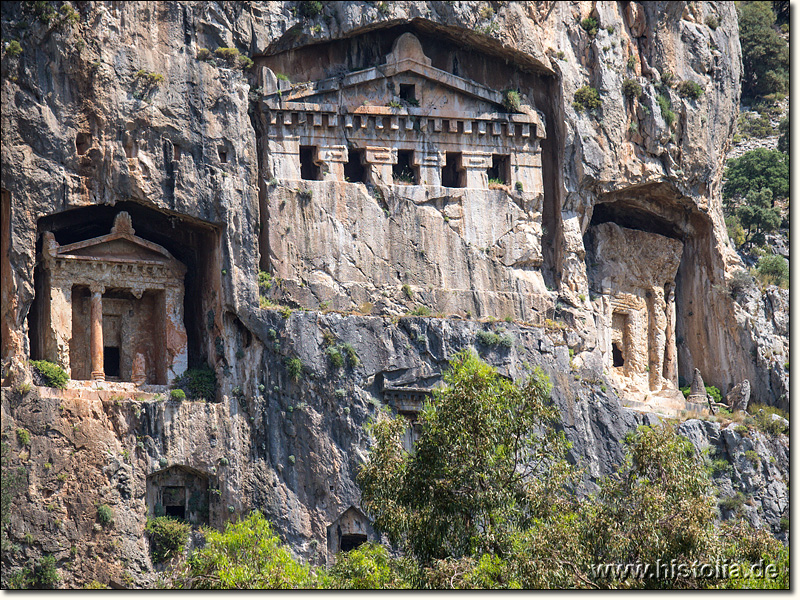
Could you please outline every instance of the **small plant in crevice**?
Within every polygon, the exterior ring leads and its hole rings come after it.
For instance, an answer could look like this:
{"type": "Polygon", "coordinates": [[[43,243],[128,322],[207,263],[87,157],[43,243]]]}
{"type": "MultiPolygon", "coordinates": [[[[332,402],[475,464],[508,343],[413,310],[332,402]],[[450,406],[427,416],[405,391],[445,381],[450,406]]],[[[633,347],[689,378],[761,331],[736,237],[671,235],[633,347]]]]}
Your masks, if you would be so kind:
{"type": "Polygon", "coordinates": [[[408,284],[403,284],[401,288],[402,293],[404,294],[406,298],[410,300],[414,298],[414,293],[411,288],[408,284]]]}
{"type": "Polygon", "coordinates": [[[30,362],[37,374],[43,379],[46,386],[61,389],[65,389],[69,377],[65,371],[57,364],[44,360],[35,360],[30,362]]]}
{"type": "Polygon", "coordinates": [[[292,380],[296,382],[299,381],[302,376],[303,370],[303,363],[299,358],[295,357],[287,357],[286,361],[287,369],[289,375],[292,380]]]}
{"type": "Polygon", "coordinates": [[[101,504],[97,506],[97,518],[100,524],[104,527],[109,527],[113,526],[114,520],[114,513],[110,506],[106,504],[101,504]]]}
{"type": "Polygon", "coordinates": [[[626,97],[631,98],[641,98],[643,91],[642,87],[635,79],[624,79],[622,87],[623,93],[626,97]]]}
{"type": "Polygon", "coordinates": [[[580,23],[581,28],[591,37],[594,37],[598,33],[599,27],[599,23],[597,19],[591,16],[583,19],[580,23]]]}
{"type": "Polygon", "coordinates": [[[704,91],[703,87],[699,84],[693,81],[682,81],[677,87],[676,89],[681,96],[693,99],[696,99],[703,95],[704,91]]]}
{"type": "Polygon", "coordinates": [[[186,544],[191,528],[189,524],[169,516],[158,516],[153,518],[148,518],[145,529],[151,540],[151,554],[154,564],[166,561],[182,552],[186,544]]]}
{"type": "Polygon", "coordinates": [[[181,389],[172,389],[170,392],[170,399],[174,401],[181,401],[186,400],[186,396],[185,392],[181,389]]]}
{"type": "Polygon", "coordinates": [[[671,102],[668,96],[661,94],[656,99],[660,109],[663,118],[667,126],[667,127],[671,127],[676,117],[675,113],[671,109],[671,102]]]}
{"type": "Polygon", "coordinates": [[[575,91],[573,105],[573,107],[576,111],[596,109],[602,107],[602,101],[597,90],[590,86],[584,86],[575,91]]]}
{"type": "Polygon", "coordinates": [[[19,56],[23,51],[19,41],[15,40],[11,40],[6,47],[6,52],[8,56],[13,57],[19,56]]]}
{"type": "Polygon", "coordinates": [[[316,0],[308,0],[299,2],[299,13],[302,17],[309,18],[314,18],[323,12],[323,2],[316,0]]]}
{"type": "Polygon", "coordinates": [[[16,429],[16,435],[19,442],[22,446],[26,446],[30,444],[31,438],[29,431],[20,427],[16,429]]]}
{"type": "Polygon", "coordinates": [[[503,92],[503,106],[507,113],[516,113],[520,111],[521,103],[521,97],[519,92],[515,90],[507,90],[503,92]]]}

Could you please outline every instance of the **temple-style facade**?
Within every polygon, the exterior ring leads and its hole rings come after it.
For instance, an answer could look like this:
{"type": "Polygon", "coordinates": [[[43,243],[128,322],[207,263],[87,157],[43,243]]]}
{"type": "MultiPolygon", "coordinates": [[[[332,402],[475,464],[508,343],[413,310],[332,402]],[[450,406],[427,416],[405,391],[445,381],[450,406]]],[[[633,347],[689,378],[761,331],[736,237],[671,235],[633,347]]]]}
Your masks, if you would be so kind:
{"type": "Polygon", "coordinates": [[[45,231],[42,255],[45,289],[40,327],[44,358],[62,365],[74,380],[127,381],[142,384],[166,385],[187,368],[187,340],[183,317],[184,277],[187,268],[161,246],[136,236],[129,214],[122,212],[116,216],[111,232],[106,235],[62,246],[57,243],[53,233],[45,231]]]}
{"type": "Polygon", "coordinates": [[[292,85],[265,67],[261,69],[263,112],[268,115],[266,163],[272,176],[278,180],[316,180],[362,182],[377,185],[403,184],[460,188],[486,189],[492,180],[540,197],[543,191],[540,140],[546,137],[542,114],[524,103],[508,112],[507,95],[434,67],[414,35],[406,33],[397,38],[385,64],[328,79],[292,85]]]}

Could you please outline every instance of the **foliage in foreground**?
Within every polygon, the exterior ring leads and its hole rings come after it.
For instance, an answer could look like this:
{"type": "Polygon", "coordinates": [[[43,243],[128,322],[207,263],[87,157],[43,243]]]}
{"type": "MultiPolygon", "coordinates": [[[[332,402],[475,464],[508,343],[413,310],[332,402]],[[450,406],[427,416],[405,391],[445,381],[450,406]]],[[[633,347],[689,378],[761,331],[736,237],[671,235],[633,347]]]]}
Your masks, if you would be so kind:
{"type": "Polygon", "coordinates": [[[166,516],[148,518],[145,530],[151,537],[151,553],[154,562],[162,562],[168,560],[182,552],[186,544],[191,527],[188,523],[166,516]]]}
{"type": "Polygon", "coordinates": [[[31,363],[38,373],[42,376],[49,387],[64,389],[69,378],[66,372],[59,365],[43,360],[30,361],[31,363]]]}
{"type": "Polygon", "coordinates": [[[171,580],[176,587],[213,588],[335,588],[339,589],[450,588],[714,588],[779,587],[788,585],[788,551],[766,531],[757,531],[744,521],[729,521],[717,526],[718,504],[702,454],[669,426],[641,427],[626,438],[627,457],[616,473],[599,482],[599,492],[580,498],[575,494],[579,473],[563,459],[569,447],[563,434],[556,431],[558,414],[550,399],[550,384],[540,371],[518,385],[502,377],[471,352],[456,355],[445,378],[446,384],[422,410],[420,435],[411,454],[401,444],[406,422],[382,413],[370,428],[375,443],[358,479],[362,489],[362,506],[374,519],[375,526],[403,549],[404,557],[392,557],[385,547],[370,543],[338,556],[332,569],[313,569],[294,559],[263,516],[256,512],[222,532],[208,532],[206,545],[189,556],[171,580]],[[619,573],[591,565],[672,563],[749,565],[760,560],[777,565],[778,578],[754,577],[743,571],[731,578],[679,571],[651,576],[619,573]]]}

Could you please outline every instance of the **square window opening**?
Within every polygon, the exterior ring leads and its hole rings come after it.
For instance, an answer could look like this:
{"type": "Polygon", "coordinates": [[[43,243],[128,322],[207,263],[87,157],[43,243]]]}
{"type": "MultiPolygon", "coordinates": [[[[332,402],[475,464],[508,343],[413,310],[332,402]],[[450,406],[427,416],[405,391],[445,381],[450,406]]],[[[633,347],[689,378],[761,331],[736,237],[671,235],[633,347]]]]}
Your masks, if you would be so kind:
{"type": "Polygon", "coordinates": [[[227,163],[227,153],[225,149],[221,147],[218,150],[219,158],[221,163],[227,163]]]}
{"type": "Polygon", "coordinates": [[[416,96],[416,86],[413,84],[399,84],[399,94],[401,99],[411,104],[418,105],[418,100],[416,96]]]}
{"type": "Polygon", "coordinates": [[[510,156],[501,154],[492,154],[492,166],[487,171],[490,187],[492,184],[503,185],[508,185],[510,181],[510,156]]]}
{"type": "Polygon", "coordinates": [[[317,146],[300,146],[300,154],[299,152],[301,171],[301,179],[306,180],[321,180],[321,170],[319,166],[315,161],[317,153],[317,146]]]}
{"type": "Polygon", "coordinates": [[[367,170],[363,164],[364,158],[364,150],[351,147],[348,150],[348,160],[344,167],[344,176],[346,182],[350,182],[357,183],[357,182],[366,183],[367,170]]]}
{"type": "Polygon", "coordinates": [[[417,170],[413,165],[413,151],[409,150],[398,150],[398,159],[397,164],[393,165],[392,169],[393,175],[393,180],[395,184],[417,185],[419,181],[417,170]]]}
{"type": "Polygon", "coordinates": [[[458,166],[461,161],[461,152],[446,152],[445,165],[442,170],[442,186],[452,188],[461,188],[465,187],[465,178],[463,173],[459,170],[458,166]]]}
{"type": "Polygon", "coordinates": [[[343,552],[347,552],[356,548],[367,542],[367,536],[364,534],[345,534],[341,536],[340,551],[343,552]]]}

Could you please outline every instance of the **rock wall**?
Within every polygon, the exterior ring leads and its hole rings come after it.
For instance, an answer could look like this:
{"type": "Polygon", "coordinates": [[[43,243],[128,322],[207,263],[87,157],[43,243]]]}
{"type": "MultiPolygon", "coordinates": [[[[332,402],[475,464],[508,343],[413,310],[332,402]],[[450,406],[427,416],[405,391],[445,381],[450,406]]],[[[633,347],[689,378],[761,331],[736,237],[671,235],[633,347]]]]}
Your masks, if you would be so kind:
{"type": "MultiPolygon", "coordinates": [[[[747,377],[755,401],[788,407],[788,294],[747,292],[734,299],[726,288],[740,261],[728,243],[720,205],[720,171],[737,116],[741,65],[735,9],[729,2],[503,2],[428,2],[327,2],[320,15],[306,19],[295,2],[77,2],[78,21],[38,14],[36,3],[3,2],[2,39],[19,40],[23,52],[2,54],[2,316],[3,432],[25,425],[35,434],[28,461],[29,485],[12,528],[22,549],[7,564],[55,551],[67,583],[79,584],[106,572],[119,586],[153,579],[144,537],[148,476],[170,464],[202,471],[212,489],[208,518],[215,525],[255,507],[262,508],[302,555],[324,560],[327,526],[359,498],[354,476],[368,444],[362,426],[382,402],[383,379],[432,386],[452,352],[476,343],[477,317],[510,317],[511,349],[478,347],[492,363],[514,377],[533,364],[550,372],[576,461],[584,461],[592,478],[607,473],[622,456],[620,441],[632,427],[656,418],[621,409],[613,382],[605,380],[608,326],[592,296],[587,231],[604,223],[679,240],[684,245],[674,284],[678,374],[690,379],[695,367],[724,392],[747,377]],[[408,186],[309,181],[310,197],[291,181],[272,182],[259,105],[258,77],[213,53],[229,46],[261,63],[299,65],[291,80],[301,83],[326,61],[335,67],[344,45],[361,66],[382,61],[396,36],[411,31],[434,62],[487,85],[515,87],[543,116],[547,137],[541,141],[542,197],[534,206],[518,200],[513,189],[421,191],[408,186]],[[169,404],[132,393],[67,398],[14,396],[27,379],[25,360],[41,357],[32,341],[42,234],[52,230],[60,244],[91,237],[121,210],[129,211],[138,234],[165,247],[188,267],[185,308],[189,366],[212,365],[220,383],[219,404],[169,404]],[[324,331],[355,348],[361,364],[337,374],[326,361],[324,331]],[[259,309],[258,268],[276,275],[270,300],[311,312],[259,309]],[[590,112],[572,106],[575,92],[586,85],[598,89],[603,104],[590,112]],[[659,84],[668,72],[705,90],[694,100],[659,84]],[[94,526],[97,502],[115,507],[119,536],[94,526]],[[299,357],[306,369],[299,383],[288,377],[286,358],[299,357]],[[448,318],[398,318],[421,304],[448,318]],[[93,545],[96,561],[71,559],[70,547],[93,545]],[[94,483],[89,493],[72,495],[71,476],[94,483]],[[630,78],[643,87],[639,98],[624,97],[623,82],[630,78]],[[674,122],[661,112],[658,96],[670,99],[674,122]],[[579,23],[592,15],[600,24],[592,36],[579,23]],[[212,61],[197,59],[201,47],[210,49],[212,61]],[[704,24],[710,14],[721,22],[714,30],[704,24]],[[49,512],[41,504],[52,495],[56,508],[49,512]]],[[[770,505],[764,520],[776,527],[783,492],[767,485],[770,505]]],[[[765,442],[756,448],[783,462],[785,455],[765,442]]]]}

